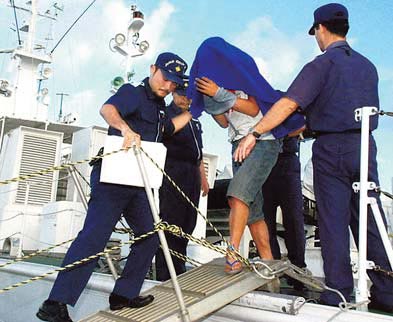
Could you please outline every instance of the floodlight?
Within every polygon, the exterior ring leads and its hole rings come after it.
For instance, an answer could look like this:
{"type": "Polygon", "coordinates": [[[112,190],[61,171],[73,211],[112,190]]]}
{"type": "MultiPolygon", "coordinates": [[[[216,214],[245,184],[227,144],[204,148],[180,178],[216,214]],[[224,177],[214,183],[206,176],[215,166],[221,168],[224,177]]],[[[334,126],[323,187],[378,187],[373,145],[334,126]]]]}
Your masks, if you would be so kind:
{"type": "Polygon", "coordinates": [[[41,95],[44,96],[48,95],[49,92],[48,88],[42,88],[41,91],[41,95]]]}
{"type": "Polygon", "coordinates": [[[9,86],[9,82],[6,80],[0,80],[0,91],[6,92],[9,86]]]}
{"type": "Polygon", "coordinates": [[[52,69],[48,67],[47,67],[45,68],[44,68],[42,72],[42,76],[46,79],[50,78],[52,74],[52,69]]]}
{"type": "Polygon", "coordinates": [[[121,46],[125,43],[126,38],[124,34],[120,33],[119,33],[115,35],[114,40],[116,44],[116,45],[121,46]]]}
{"type": "Polygon", "coordinates": [[[145,40],[144,40],[139,44],[138,49],[141,53],[145,53],[149,48],[149,43],[145,40]]]}

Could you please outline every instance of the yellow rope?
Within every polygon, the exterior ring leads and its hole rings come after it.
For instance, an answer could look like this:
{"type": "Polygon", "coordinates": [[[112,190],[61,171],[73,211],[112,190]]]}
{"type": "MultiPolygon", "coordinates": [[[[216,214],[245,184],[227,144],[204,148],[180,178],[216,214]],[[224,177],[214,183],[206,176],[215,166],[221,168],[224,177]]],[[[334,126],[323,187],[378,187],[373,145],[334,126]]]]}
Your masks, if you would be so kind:
{"type": "MultiPolygon", "coordinates": [[[[210,243],[204,239],[199,239],[189,234],[183,232],[181,228],[175,225],[171,225],[161,222],[155,226],[154,230],[129,241],[121,243],[117,246],[112,247],[96,254],[79,260],[50,272],[40,275],[12,285],[0,290],[0,294],[16,288],[44,278],[57,272],[60,272],[86,263],[101,256],[109,253],[120,248],[125,245],[134,243],[155,233],[160,230],[166,230],[175,235],[182,237],[225,255],[229,255],[241,261],[247,266],[251,266],[250,262],[246,258],[242,257],[239,253],[223,249],[210,243]]],[[[0,185],[5,185],[14,182],[22,181],[52,172],[73,167],[77,165],[95,160],[101,159],[107,156],[123,151],[128,151],[130,148],[122,148],[122,149],[103,154],[99,156],[95,156],[89,159],[68,163],[59,166],[55,166],[44,169],[25,175],[2,181],[0,181],[0,185]]],[[[140,149],[146,156],[163,174],[176,189],[204,219],[228,246],[228,242],[218,230],[196,206],[190,199],[160,166],[141,148],[140,149]]],[[[44,252],[72,241],[72,239],[66,241],[23,257],[0,265],[0,268],[16,263],[35,256],[44,252]]],[[[182,254],[171,250],[171,253],[176,256],[195,265],[200,265],[202,264],[182,254]]],[[[129,232],[129,229],[118,229],[124,233],[129,232]]]]}
{"type": "Polygon", "coordinates": [[[45,169],[38,170],[26,175],[23,175],[9,179],[1,181],[0,180],[0,185],[6,185],[15,182],[24,181],[32,178],[35,177],[47,174],[51,172],[57,171],[74,167],[75,165],[79,165],[85,163],[95,160],[98,160],[110,155],[112,155],[123,151],[127,151],[130,149],[128,148],[123,148],[118,150],[110,152],[97,156],[91,157],[91,158],[73,162],[62,164],[63,165],[49,167],[45,169]]]}
{"type": "Polygon", "coordinates": [[[20,258],[16,258],[15,260],[7,262],[3,264],[0,264],[0,268],[19,262],[20,262],[33,257],[40,254],[48,251],[57,247],[61,246],[74,240],[76,238],[73,238],[68,240],[52,246],[48,248],[36,251],[31,254],[24,256],[20,258]]]}
{"type": "Polygon", "coordinates": [[[150,236],[156,233],[160,229],[156,228],[152,231],[144,234],[140,236],[126,242],[121,243],[117,246],[112,247],[104,250],[88,257],[75,261],[63,267],[60,267],[52,271],[43,274],[11,285],[0,290],[0,294],[11,290],[31,283],[45,278],[55,273],[67,270],[86,263],[103,255],[108,254],[114,250],[118,250],[125,245],[130,245],[134,243],[150,236]]]}

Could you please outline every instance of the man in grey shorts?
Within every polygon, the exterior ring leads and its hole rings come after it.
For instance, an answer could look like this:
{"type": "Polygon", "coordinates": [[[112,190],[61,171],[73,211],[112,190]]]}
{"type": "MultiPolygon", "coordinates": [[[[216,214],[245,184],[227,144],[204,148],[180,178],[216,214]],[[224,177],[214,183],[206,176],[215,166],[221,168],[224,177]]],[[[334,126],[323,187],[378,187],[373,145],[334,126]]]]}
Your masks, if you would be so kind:
{"type": "MultiPolygon", "coordinates": [[[[275,138],[270,132],[258,138],[256,147],[251,154],[243,163],[233,162],[233,177],[228,188],[227,195],[231,210],[229,219],[230,225],[230,243],[229,250],[237,252],[247,222],[248,226],[261,258],[266,259],[273,259],[270,247],[268,230],[264,219],[262,187],[276,161],[281,148],[281,140],[275,138]]],[[[263,116],[254,98],[241,91],[231,92],[217,86],[215,82],[205,77],[196,80],[196,88],[205,95],[205,110],[212,115],[216,122],[223,128],[228,128],[229,140],[232,144],[232,152],[235,151],[241,139],[248,134],[253,127],[263,116]]],[[[242,269],[242,263],[228,255],[226,261],[225,271],[229,274],[239,273],[242,269]]]]}

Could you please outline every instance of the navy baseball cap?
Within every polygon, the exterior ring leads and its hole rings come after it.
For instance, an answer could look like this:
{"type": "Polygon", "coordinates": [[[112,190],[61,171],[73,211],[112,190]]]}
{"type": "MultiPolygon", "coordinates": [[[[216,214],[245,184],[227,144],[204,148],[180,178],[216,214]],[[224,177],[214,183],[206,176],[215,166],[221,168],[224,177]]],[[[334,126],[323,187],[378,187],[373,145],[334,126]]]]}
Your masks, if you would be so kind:
{"type": "Polygon", "coordinates": [[[184,75],[182,80],[182,84],[180,84],[176,87],[175,92],[180,95],[182,96],[186,96],[186,92],[189,85],[189,76],[185,75],[184,75]]]}
{"type": "Polygon", "coordinates": [[[174,82],[179,85],[182,85],[183,83],[184,74],[188,67],[186,62],[176,54],[168,52],[164,52],[159,55],[156,60],[155,65],[160,68],[164,75],[166,79],[174,82]]]}
{"type": "Polygon", "coordinates": [[[309,35],[314,35],[315,33],[315,27],[319,24],[330,21],[337,20],[348,20],[348,11],[345,6],[342,5],[338,3],[332,3],[324,5],[318,8],[314,11],[314,21],[312,26],[309,31],[309,35]]]}

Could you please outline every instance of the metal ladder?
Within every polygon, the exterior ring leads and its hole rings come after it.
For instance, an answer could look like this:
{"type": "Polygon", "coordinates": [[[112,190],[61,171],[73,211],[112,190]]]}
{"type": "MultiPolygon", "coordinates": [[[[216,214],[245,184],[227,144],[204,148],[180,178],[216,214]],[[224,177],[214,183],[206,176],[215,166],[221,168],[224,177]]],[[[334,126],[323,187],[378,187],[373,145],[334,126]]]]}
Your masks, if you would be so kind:
{"type": "MultiPolygon", "coordinates": [[[[240,273],[235,275],[229,275],[224,272],[224,258],[219,258],[187,272],[179,276],[178,280],[191,321],[195,321],[209,314],[230,303],[253,290],[271,282],[271,279],[266,279],[259,276],[253,271],[246,268],[240,273]]],[[[144,294],[152,294],[155,298],[152,304],[142,308],[127,308],[117,311],[100,311],[91,316],[80,321],[83,322],[169,322],[182,321],[181,315],[171,280],[169,280],[144,292],[144,294]]],[[[279,271],[284,265],[282,261],[272,261],[267,263],[272,270],[279,271]]]]}

